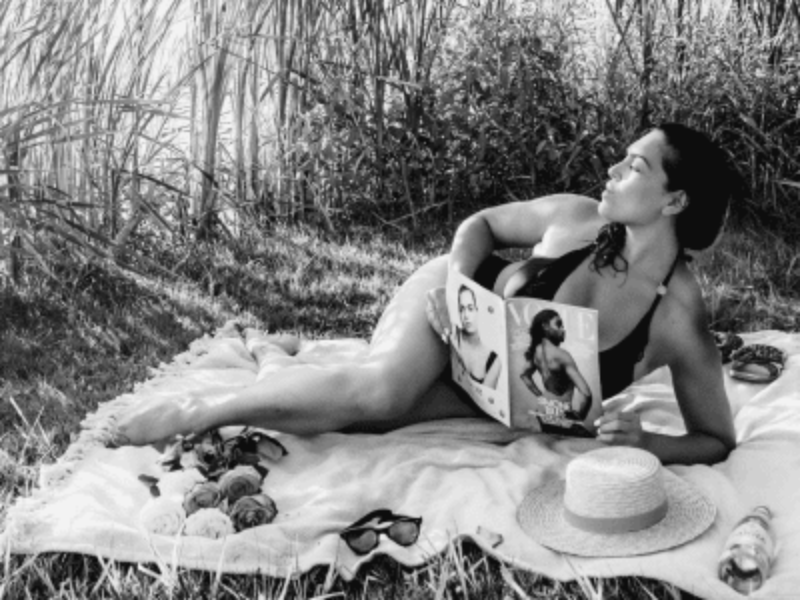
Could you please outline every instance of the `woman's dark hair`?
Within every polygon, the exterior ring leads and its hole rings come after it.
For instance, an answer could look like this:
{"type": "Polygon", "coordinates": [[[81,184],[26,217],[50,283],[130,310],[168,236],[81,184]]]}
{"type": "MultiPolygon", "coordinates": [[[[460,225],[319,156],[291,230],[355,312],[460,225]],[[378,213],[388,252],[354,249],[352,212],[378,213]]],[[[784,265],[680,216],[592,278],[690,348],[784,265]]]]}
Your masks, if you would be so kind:
{"type": "MultiPolygon", "coordinates": [[[[654,127],[664,135],[666,144],[662,165],[667,177],[667,191],[683,190],[687,198],[687,207],[676,216],[676,230],[678,241],[682,249],[701,250],[708,248],[717,238],[723,227],[730,202],[740,192],[740,181],[738,175],[730,165],[720,147],[699,131],[678,123],[665,123],[654,127]]],[[[627,262],[620,254],[625,242],[625,228],[616,222],[602,227],[595,244],[595,254],[592,264],[595,269],[610,266],[619,272],[627,270],[627,262]]]]}
{"type": "Polygon", "coordinates": [[[536,349],[547,336],[545,326],[551,322],[555,318],[560,316],[559,313],[552,309],[541,309],[534,317],[529,328],[529,332],[531,340],[530,344],[524,355],[529,362],[533,362],[534,355],[536,349]]]}
{"type": "Polygon", "coordinates": [[[676,123],[665,123],[656,127],[666,138],[667,146],[662,165],[667,177],[667,191],[684,190],[689,204],[677,217],[676,222],[678,239],[684,249],[703,250],[712,245],[722,230],[732,197],[738,192],[738,177],[729,164],[722,149],[701,132],[676,123]]]}

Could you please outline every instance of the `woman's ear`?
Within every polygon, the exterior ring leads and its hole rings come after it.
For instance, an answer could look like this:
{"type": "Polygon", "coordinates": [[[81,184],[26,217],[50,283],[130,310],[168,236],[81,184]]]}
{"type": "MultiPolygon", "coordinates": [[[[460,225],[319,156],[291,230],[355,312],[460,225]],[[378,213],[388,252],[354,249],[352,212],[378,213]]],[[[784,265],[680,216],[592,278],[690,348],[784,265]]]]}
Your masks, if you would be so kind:
{"type": "Polygon", "coordinates": [[[672,197],[670,201],[662,210],[662,212],[665,216],[676,215],[685,210],[688,205],[688,198],[686,194],[683,190],[680,190],[672,193],[672,197]]]}

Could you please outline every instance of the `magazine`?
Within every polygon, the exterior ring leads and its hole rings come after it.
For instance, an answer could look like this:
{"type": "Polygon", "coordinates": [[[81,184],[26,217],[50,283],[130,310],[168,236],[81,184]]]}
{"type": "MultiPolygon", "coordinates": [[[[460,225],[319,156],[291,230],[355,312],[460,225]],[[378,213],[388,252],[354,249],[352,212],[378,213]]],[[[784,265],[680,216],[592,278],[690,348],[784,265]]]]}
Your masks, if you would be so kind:
{"type": "Polygon", "coordinates": [[[448,310],[451,316],[451,362],[453,378],[484,412],[509,427],[592,438],[595,434],[594,422],[602,413],[598,345],[598,314],[596,310],[532,298],[502,298],[459,273],[450,273],[446,290],[448,310]]]}

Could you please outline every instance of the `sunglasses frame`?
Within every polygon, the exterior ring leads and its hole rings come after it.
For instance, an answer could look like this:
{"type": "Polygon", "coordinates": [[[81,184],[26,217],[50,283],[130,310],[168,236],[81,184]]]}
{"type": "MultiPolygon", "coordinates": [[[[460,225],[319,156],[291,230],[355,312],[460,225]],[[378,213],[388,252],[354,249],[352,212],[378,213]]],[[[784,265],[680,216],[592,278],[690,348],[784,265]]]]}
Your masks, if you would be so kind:
{"type": "Polygon", "coordinates": [[[377,509],[362,517],[341,531],[339,535],[348,547],[355,553],[359,555],[365,555],[374,550],[380,543],[380,535],[385,535],[395,543],[401,546],[406,547],[413,545],[418,540],[421,530],[422,517],[412,517],[404,515],[398,515],[387,509],[377,509]],[[406,543],[395,539],[390,533],[391,527],[398,523],[413,523],[417,529],[413,539],[406,543]],[[364,531],[370,531],[376,534],[374,544],[366,550],[356,549],[349,539],[350,534],[358,533],[364,531]],[[389,523],[385,528],[367,524],[378,519],[378,525],[389,523]]]}

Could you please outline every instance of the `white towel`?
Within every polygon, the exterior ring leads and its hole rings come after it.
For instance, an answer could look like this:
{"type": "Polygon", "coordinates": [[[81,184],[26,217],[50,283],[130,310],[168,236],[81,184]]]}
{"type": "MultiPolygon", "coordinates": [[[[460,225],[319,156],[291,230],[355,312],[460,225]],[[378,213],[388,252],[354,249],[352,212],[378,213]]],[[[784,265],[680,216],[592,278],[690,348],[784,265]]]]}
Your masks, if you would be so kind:
{"type": "MultiPolygon", "coordinates": [[[[246,339],[227,326],[214,337],[204,337],[131,393],[104,404],[85,420],[82,435],[56,464],[42,469],[40,488],[11,506],[1,543],[13,553],[64,551],[91,554],[124,561],[158,562],[222,572],[260,572],[276,576],[307,571],[317,565],[333,565],[344,578],[352,578],[370,556],[358,557],[336,535],[342,528],[377,507],[424,519],[418,544],[404,549],[383,536],[375,552],[387,554],[405,565],[419,565],[443,551],[452,540],[467,535],[493,556],[551,578],[567,581],[580,575],[606,577],[633,575],[664,580],[703,598],[740,597],[717,579],[717,562],[726,538],[737,521],[756,504],[770,506],[779,551],[772,576],[753,598],[796,597],[800,582],[800,335],[769,331],[743,335],[746,342],[772,343],[790,355],[783,375],[771,385],[757,385],[725,379],[735,416],[738,446],[726,462],[713,466],[672,467],[673,472],[693,483],[719,507],[715,524],[701,537],[681,547],[652,555],[612,559],[586,559],[559,555],[535,543],[517,526],[516,510],[524,496],[548,478],[562,476],[567,462],[574,456],[598,445],[594,440],[567,439],[541,434],[518,435],[491,420],[466,419],[431,422],[380,435],[332,433],[308,437],[276,434],[290,454],[271,464],[262,489],[274,499],[280,512],[273,523],[217,539],[146,534],[138,517],[151,496],[138,475],[161,475],[155,448],[105,448],[114,414],[129,405],[157,395],[173,396],[196,390],[221,395],[297,360],[319,363],[359,360],[367,348],[362,340],[304,341],[295,359],[262,345],[252,330],[246,339]]],[[[683,431],[668,372],[660,369],[609,402],[639,407],[646,427],[671,434],[683,431]]]]}

